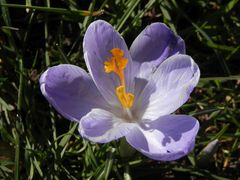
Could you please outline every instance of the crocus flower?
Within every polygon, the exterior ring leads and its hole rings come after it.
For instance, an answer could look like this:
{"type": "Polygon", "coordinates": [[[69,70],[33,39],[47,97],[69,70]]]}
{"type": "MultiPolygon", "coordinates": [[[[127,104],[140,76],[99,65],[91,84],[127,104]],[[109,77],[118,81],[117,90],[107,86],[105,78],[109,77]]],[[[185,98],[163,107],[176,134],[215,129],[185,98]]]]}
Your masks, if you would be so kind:
{"type": "Polygon", "coordinates": [[[191,92],[198,82],[200,74],[199,68],[190,56],[185,55],[185,44],[183,40],[172,32],[167,26],[162,23],[153,23],[140,33],[133,43],[129,51],[124,40],[114,29],[111,25],[104,21],[99,20],[91,23],[86,32],[83,42],[83,48],[85,61],[89,72],[89,74],[83,69],[74,65],[64,64],[52,67],[45,71],[42,75],[40,80],[41,90],[43,94],[59,113],[68,119],[79,123],[79,131],[82,136],[93,142],[102,143],[106,143],[124,137],[131,146],[150,158],[157,160],[168,161],[177,159],[189,153],[193,148],[195,141],[195,137],[199,128],[199,123],[195,118],[185,115],[177,115],[171,114],[187,101],[191,92]]]}

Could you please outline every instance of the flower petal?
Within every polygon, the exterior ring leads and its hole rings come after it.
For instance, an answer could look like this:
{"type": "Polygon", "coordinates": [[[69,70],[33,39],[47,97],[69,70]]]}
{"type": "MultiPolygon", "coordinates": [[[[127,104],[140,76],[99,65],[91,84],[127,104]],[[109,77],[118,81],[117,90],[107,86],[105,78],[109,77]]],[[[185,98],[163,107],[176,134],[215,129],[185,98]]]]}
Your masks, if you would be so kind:
{"type": "Polygon", "coordinates": [[[134,124],[128,123],[125,122],[110,112],[102,109],[93,109],[92,111],[82,118],[79,124],[79,131],[82,136],[90,140],[91,141],[101,143],[106,143],[119,138],[128,134],[130,130],[134,127],[134,124]]]}
{"type": "Polygon", "coordinates": [[[195,138],[199,129],[199,125],[198,121],[194,118],[189,116],[183,115],[168,115],[161,117],[155,121],[150,121],[141,125],[137,128],[134,128],[130,133],[126,135],[127,142],[139,151],[148,157],[156,160],[167,161],[175,160],[180,158],[186,155],[194,148],[195,138]]]}
{"type": "Polygon", "coordinates": [[[103,108],[107,108],[107,103],[98,91],[94,83],[89,75],[82,69],[74,65],[62,64],[63,65],[54,66],[45,71],[41,76],[40,81],[40,85],[42,93],[47,99],[49,103],[53,105],[56,110],[66,118],[74,121],[78,121],[87,113],[93,108],[99,107],[103,108]]]}
{"type": "Polygon", "coordinates": [[[98,20],[89,25],[84,38],[83,43],[84,57],[89,71],[94,81],[100,92],[103,96],[108,102],[110,104],[114,106],[121,106],[116,96],[116,88],[120,85],[120,81],[118,76],[114,73],[106,73],[104,69],[104,62],[110,59],[113,55],[109,52],[114,48],[118,48],[124,51],[124,58],[128,58],[128,63],[125,69],[124,68],[126,89],[128,93],[132,93],[134,88],[132,70],[132,62],[131,57],[125,42],[118,32],[116,32],[112,26],[108,23],[102,20],[98,20]]]}
{"type": "Polygon", "coordinates": [[[142,119],[154,120],[161,116],[170,114],[179,108],[183,104],[187,101],[193,89],[197,84],[199,80],[200,74],[199,69],[197,65],[190,56],[178,54],[170,57],[161,64],[148,82],[141,94],[137,99],[136,103],[137,105],[135,110],[136,114],[143,115],[142,119]]]}
{"type": "Polygon", "coordinates": [[[164,60],[173,55],[176,54],[180,53],[181,54],[185,54],[185,45],[184,41],[181,37],[174,34],[165,24],[161,23],[153,23],[145,28],[138,36],[134,41],[131,46],[130,51],[133,61],[137,61],[141,63],[143,65],[141,65],[139,77],[144,78],[148,78],[152,71],[156,70],[156,69],[164,60]]]}

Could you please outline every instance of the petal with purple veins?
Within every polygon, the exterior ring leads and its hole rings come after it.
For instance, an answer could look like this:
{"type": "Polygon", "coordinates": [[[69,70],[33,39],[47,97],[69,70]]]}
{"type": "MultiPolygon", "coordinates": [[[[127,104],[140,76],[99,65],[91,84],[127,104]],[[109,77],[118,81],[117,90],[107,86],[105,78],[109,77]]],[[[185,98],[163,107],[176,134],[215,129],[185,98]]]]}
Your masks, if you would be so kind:
{"type": "Polygon", "coordinates": [[[187,101],[193,89],[197,84],[199,80],[200,74],[199,69],[197,65],[190,56],[178,54],[170,57],[161,64],[150,79],[142,92],[136,100],[137,105],[134,111],[138,114],[142,114],[142,119],[153,120],[157,119],[158,117],[172,113],[176,110],[187,101]]]}
{"type": "Polygon", "coordinates": [[[135,126],[135,124],[131,123],[124,122],[123,120],[115,116],[115,115],[108,111],[101,109],[94,109],[82,118],[79,124],[79,131],[82,136],[90,140],[91,141],[101,143],[106,143],[120,138],[124,136],[130,132],[135,126]]]}
{"type": "Polygon", "coordinates": [[[56,110],[66,118],[70,120],[76,121],[78,122],[81,118],[83,116],[89,112],[93,108],[99,108],[108,109],[108,105],[101,95],[98,91],[93,81],[89,75],[82,69],[74,65],[62,64],[63,65],[54,66],[45,71],[41,76],[40,81],[40,87],[43,94],[49,102],[49,103],[53,105],[56,110]]]}
{"type": "Polygon", "coordinates": [[[106,73],[104,69],[104,63],[112,57],[112,55],[110,51],[114,48],[118,48],[124,51],[124,58],[128,58],[128,64],[124,70],[125,76],[126,90],[128,93],[133,92],[134,85],[133,83],[133,79],[132,62],[130,54],[124,40],[119,33],[115,31],[113,27],[108,23],[102,20],[98,20],[93,22],[88,28],[84,37],[83,43],[84,57],[89,71],[97,87],[103,96],[112,106],[116,106],[121,107],[121,106],[116,96],[116,88],[120,85],[120,81],[118,76],[114,73],[106,73]]]}
{"type": "Polygon", "coordinates": [[[154,70],[165,60],[169,57],[175,54],[185,54],[185,44],[183,39],[179,36],[174,34],[171,29],[168,28],[165,24],[161,23],[153,23],[145,28],[137,37],[134,41],[131,46],[130,51],[133,61],[141,62],[140,67],[141,65],[140,70],[139,77],[146,78],[152,74],[150,73],[155,71],[154,70]]]}
{"type": "Polygon", "coordinates": [[[148,157],[156,160],[167,161],[175,160],[180,158],[186,155],[194,148],[195,138],[199,129],[199,125],[198,121],[194,118],[190,116],[182,115],[166,115],[168,116],[163,116],[156,120],[142,123],[139,127],[134,128],[130,133],[126,135],[127,142],[136,149],[148,157]]]}

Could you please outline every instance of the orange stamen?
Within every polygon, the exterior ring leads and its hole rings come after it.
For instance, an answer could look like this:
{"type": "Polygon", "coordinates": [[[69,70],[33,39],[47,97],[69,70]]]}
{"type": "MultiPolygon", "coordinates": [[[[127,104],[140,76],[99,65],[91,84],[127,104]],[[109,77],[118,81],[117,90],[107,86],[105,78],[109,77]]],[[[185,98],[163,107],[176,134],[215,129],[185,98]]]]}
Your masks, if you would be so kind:
{"type": "Polygon", "coordinates": [[[112,55],[112,58],[107,61],[104,62],[104,68],[106,73],[112,73],[112,72],[117,74],[120,80],[121,84],[121,86],[118,86],[116,89],[116,94],[119,100],[124,108],[131,108],[133,104],[134,99],[134,95],[130,93],[126,93],[125,87],[124,70],[126,67],[128,63],[128,59],[126,58],[124,58],[124,51],[118,48],[114,48],[110,51],[112,55]]]}

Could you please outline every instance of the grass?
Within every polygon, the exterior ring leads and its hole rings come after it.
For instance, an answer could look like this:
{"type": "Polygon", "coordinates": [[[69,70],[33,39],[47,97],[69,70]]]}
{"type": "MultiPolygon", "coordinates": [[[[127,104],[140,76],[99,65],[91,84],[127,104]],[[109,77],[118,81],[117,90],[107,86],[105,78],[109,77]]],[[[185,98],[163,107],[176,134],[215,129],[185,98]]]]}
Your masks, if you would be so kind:
{"type": "Polygon", "coordinates": [[[240,20],[238,14],[240,4],[238,0],[222,1],[218,0],[210,1],[200,0],[196,1],[156,0],[143,1],[125,0],[112,1],[108,0],[79,1],[69,0],[56,2],[48,0],[42,1],[27,0],[22,2],[1,0],[0,33],[0,161],[0,179],[7,179],[144,179],[148,178],[177,179],[238,179],[240,175],[240,124],[239,120],[240,114],[240,65],[239,61],[240,55],[240,20]],[[38,81],[40,74],[48,67],[63,63],[69,63],[85,67],[82,50],[82,40],[88,24],[97,19],[103,19],[111,23],[125,38],[129,47],[136,36],[149,24],[157,21],[165,23],[185,40],[188,54],[197,62],[201,70],[201,79],[188,102],[176,113],[190,114],[199,119],[201,126],[193,152],[180,160],[171,162],[159,162],[148,159],[124,144],[123,140],[104,144],[94,144],[83,139],[78,135],[77,124],[71,123],[59,115],[47,102],[40,93],[38,81]],[[216,139],[220,141],[211,153],[205,154],[204,147],[216,139]],[[123,155],[123,146],[130,154],[123,155]]]}

